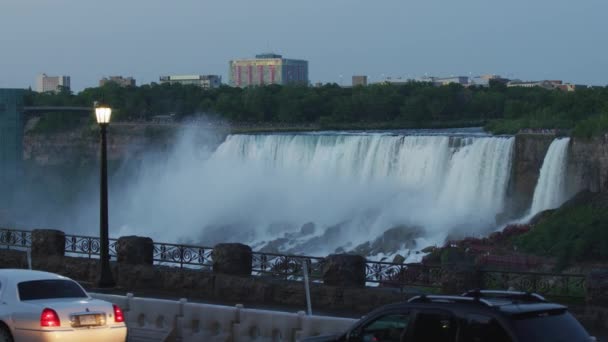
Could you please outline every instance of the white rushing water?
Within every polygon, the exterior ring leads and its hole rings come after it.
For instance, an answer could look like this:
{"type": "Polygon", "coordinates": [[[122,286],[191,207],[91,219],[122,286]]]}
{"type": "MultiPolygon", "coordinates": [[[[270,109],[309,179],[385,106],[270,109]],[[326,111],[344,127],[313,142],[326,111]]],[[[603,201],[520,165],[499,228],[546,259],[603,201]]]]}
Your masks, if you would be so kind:
{"type": "Polygon", "coordinates": [[[393,227],[420,227],[423,233],[417,235],[418,248],[442,243],[449,233],[472,235],[488,232],[497,226],[496,216],[504,211],[506,190],[511,170],[511,159],[514,137],[470,136],[318,133],[309,134],[231,135],[213,152],[203,156],[195,145],[185,139],[167,161],[143,168],[136,181],[122,194],[114,194],[120,200],[113,205],[113,225],[126,227],[117,235],[138,234],[153,236],[159,241],[184,241],[207,244],[223,241],[235,241],[259,247],[283,237],[277,244],[279,251],[323,255],[334,252],[338,247],[348,250],[382,236],[384,232],[393,227]],[[299,233],[300,227],[309,222],[315,223],[315,232],[299,233]]]}
{"type": "Polygon", "coordinates": [[[556,139],[551,143],[542,165],[539,178],[535,190],[529,216],[532,216],[544,210],[557,208],[567,200],[566,185],[567,160],[570,138],[562,138],[556,139]]]}

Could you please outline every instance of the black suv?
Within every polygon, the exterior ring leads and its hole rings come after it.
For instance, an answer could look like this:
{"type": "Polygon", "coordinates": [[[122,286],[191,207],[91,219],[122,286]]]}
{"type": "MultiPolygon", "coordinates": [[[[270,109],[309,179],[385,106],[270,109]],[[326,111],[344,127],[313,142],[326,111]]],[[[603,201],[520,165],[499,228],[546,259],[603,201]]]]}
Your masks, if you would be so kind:
{"type": "Polygon", "coordinates": [[[377,309],[365,316],[343,335],[311,337],[303,340],[311,342],[331,341],[358,342],[400,342],[512,342],[543,341],[586,342],[595,340],[567,310],[565,306],[547,302],[542,296],[533,293],[506,291],[486,291],[474,290],[459,296],[439,296],[423,295],[412,298],[406,302],[387,305],[377,309]]]}

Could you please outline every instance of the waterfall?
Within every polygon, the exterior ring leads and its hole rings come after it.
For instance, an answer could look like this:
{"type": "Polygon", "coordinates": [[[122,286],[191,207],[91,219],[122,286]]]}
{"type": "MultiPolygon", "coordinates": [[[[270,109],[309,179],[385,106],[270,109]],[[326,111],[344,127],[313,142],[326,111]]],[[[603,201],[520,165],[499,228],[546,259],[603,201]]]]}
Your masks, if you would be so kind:
{"type": "Polygon", "coordinates": [[[542,165],[538,182],[535,188],[533,199],[530,211],[530,216],[534,215],[544,210],[553,209],[559,207],[567,199],[566,188],[567,156],[570,138],[555,139],[551,144],[542,165]]]}
{"type": "Polygon", "coordinates": [[[113,212],[116,220],[129,225],[124,234],[147,234],[161,241],[187,240],[191,243],[241,242],[260,248],[271,243],[281,252],[326,255],[339,249],[348,250],[383,237],[388,230],[397,228],[417,232],[418,248],[443,243],[448,234],[477,235],[493,230],[496,226],[496,216],[504,211],[506,190],[511,172],[511,161],[514,138],[479,135],[408,135],[392,133],[324,133],[231,135],[209,155],[201,156],[195,143],[187,141],[178,146],[168,160],[143,169],[137,180],[121,198],[121,210],[113,212]],[[314,228],[304,233],[299,229],[308,222],[314,223],[314,228]]]}

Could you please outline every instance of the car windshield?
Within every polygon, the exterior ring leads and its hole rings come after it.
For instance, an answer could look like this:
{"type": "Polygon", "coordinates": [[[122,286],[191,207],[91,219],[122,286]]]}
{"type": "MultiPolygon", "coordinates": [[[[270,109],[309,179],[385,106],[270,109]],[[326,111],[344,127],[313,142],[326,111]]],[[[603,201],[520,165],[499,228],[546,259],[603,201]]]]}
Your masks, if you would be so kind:
{"type": "Polygon", "coordinates": [[[24,301],[31,300],[65,298],[86,298],[88,297],[81,287],[72,280],[54,279],[52,280],[39,280],[22,282],[18,284],[18,289],[20,300],[24,301]]]}
{"type": "Polygon", "coordinates": [[[514,324],[517,335],[524,341],[554,341],[558,342],[563,341],[589,341],[589,335],[581,325],[571,314],[563,310],[550,312],[540,312],[524,314],[516,316],[514,324]]]}

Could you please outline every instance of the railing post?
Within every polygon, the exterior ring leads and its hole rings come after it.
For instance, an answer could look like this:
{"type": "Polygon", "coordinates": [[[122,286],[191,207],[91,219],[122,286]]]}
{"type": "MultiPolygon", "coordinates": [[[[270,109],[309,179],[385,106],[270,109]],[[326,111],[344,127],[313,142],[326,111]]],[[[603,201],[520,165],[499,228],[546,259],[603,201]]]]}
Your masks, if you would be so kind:
{"type": "Polygon", "coordinates": [[[361,287],[365,286],[366,280],[366,271],[367,263],[365,258],[358,255],[335,254],[327,256],[323,269],[323,278],[324,284],[332,286],[349,286],[361,287]]]}
{"type": "Polygon", "coordinates": [[[153,258],[154,250],[153,241],[150,237],[128,236],[121,237],[117,240],[116,245],[117,262],[122,263],[141,265],[142,264],[149,265],[153,265],[153,258]]]}
{"type": "Polygon", "coordinates": [[[253,256],[251,247],[243,244],[233,243],[223,243],[215,246],[212,253],[213,257],[213,273],[220,273],[236,275],[249,276],[252,274],[252,266],[253,256]]]}
{"type": "Polygon", "coordinates": [[[65,233],[58,230],[50,230],[33,230],[31,234],[32,238],[32,255],[34,258],[38,257],[45,258],[49,256],[65,256],[65,233]]]}

